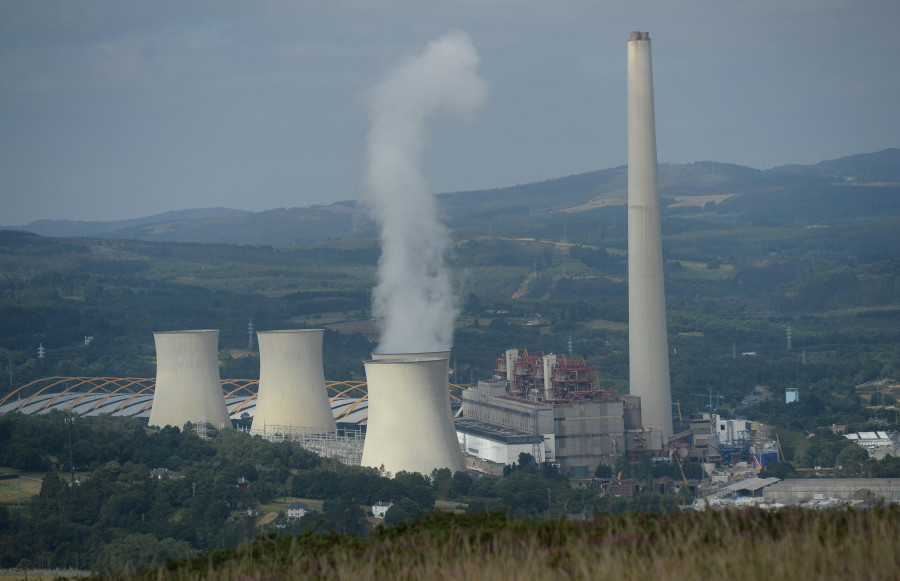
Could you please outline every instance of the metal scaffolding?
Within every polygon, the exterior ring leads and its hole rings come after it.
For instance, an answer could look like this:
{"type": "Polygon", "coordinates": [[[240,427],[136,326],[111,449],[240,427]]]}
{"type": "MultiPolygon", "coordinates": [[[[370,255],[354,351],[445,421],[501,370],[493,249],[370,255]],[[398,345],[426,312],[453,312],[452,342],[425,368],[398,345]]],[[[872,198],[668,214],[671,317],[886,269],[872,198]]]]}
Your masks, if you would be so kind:
{"type": "Polygon", "coordinates": [[[333,432],[319,432],[312,428],[306,427],[269,425],[259,429],[246,430],[250,435],[257,435],[272,442],[289,441],[299,443],[303,448],[326,458],[334,458],[347,465],[360,465],[365,437],[361,430],[340,430],[333,432]]]}

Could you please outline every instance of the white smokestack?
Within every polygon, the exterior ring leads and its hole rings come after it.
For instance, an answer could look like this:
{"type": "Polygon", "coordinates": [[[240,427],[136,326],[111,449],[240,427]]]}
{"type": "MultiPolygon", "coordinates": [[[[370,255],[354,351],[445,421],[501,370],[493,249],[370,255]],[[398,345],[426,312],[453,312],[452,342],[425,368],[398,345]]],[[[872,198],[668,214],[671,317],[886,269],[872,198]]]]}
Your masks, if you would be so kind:
{"type": "Polygon", "coordinates": [[[628,253],[630,393],[641,397],[644,426],[662,430],[664,436],[672,436],[673,430],[661,240],[660,208],[658,190],[657,160],[650,38],[648,32],[632,32],[627,45],[628,125],[628,253]]]}
{"type": "Polygon", "coordinates": [[[486,84],[476,73],[480,58],[464,32],[452,32],[428,44],[422,53],[404,61],[375,87],[370,98],[371,126],[367,143],[367,164],[361,198],[380,227],[381,255],[378,272],[378,283],[373,294],[373,313],[380,327],[379,352],[441,351],[452,346],[453,323],[458,311],[444,257],[449,241],[449,234],[437,217],[435,200],[430,191],[422,169],[426,134],[424,124],[428,116],[443,112],[463,116],[475,113],[487,96],[486,84]]]}

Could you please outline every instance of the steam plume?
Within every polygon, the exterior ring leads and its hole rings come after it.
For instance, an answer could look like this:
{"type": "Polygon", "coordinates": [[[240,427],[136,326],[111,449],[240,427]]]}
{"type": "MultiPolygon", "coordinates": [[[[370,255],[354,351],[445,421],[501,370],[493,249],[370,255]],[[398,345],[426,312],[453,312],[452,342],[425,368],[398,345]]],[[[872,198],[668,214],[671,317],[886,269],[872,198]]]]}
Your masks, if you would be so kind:
{"type": "Polygon", "coordinates": [[[449,350],[452,343],[453,323],[458,311],[444,257],[449,241],[448,231],[437,219],[435,199],[430,191],[422,169],[426,134],[424,124],[429,115],[443,113],[461,116],[471,115],[480,107],[487,95],[486,83],[476,74],[479,58],[467,34],[457,31],[430,42],[421,54],[405,59],[374,88],[370,101],[371,125],[367,142],[367,163],[363,180],[363,199],[380,228],[381,256],[378,269],[378,283],[373,293],[373,312],[380,329],[379,352],[389,353],[449,350]]]}

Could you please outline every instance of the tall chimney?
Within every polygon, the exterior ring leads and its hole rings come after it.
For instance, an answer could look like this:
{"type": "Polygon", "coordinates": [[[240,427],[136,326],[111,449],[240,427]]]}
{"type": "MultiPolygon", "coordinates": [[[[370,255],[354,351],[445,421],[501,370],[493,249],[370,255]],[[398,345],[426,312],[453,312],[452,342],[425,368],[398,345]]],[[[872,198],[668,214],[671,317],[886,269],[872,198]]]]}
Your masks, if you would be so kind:
{"type": "Polygon", "coordinates": [[[664,437],[673,433],[661,238],[651,52],[649,32],[632,32],[627,47],[628,127],[628,257],[630,393],[641,397],[644,427],[662,429],[664,437]]]}

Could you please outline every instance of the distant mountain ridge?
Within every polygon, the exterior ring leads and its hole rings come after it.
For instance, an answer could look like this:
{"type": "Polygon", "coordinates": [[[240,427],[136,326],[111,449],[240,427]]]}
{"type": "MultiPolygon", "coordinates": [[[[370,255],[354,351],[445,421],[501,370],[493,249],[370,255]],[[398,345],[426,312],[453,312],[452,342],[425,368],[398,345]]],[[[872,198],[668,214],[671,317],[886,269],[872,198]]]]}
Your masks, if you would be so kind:
{"type": "MultiPolygon", "coordinates": [[[[855,155],[811,165],[787,165],[767,170],[716,162],[659,165],[659,182],[663,216],[693,217],[714,222],[815,224],[900,214],[900,148],[890,148],[879,152],[855,155]],[[849,196],[846,186],[863,184],[877,187],[857,188],[849,196]]],[[[138,240],[283,246],[332,238],[373,237],[376,228],[351,200],[326,205],[252,212],[222,208],[210,208],[175,211],[137,219],[102,222],[40,220],[14,228],[52,237],[89,237],[138,240]]],[[[610,225],[623,222],[627,193],[627,166],[619,167],[496,189],[438,194],[441,220],[457,232],[518,234],[561,231],[564,227],[591,229],[594,223],[610,225]]]]}
{"type": "Polygon", "coordinates": [[[78,221],[41,219],[22,226],[12,226],[3,228],[22,230],[45,236],[60,237],[86,237],[97,236],[149,225],[165,223],[238,218],[254,214],[253,212],[220,207],[216,208],[189,209],[166,212],[151,216],[132,219],[109,221],[78,221]]]}

